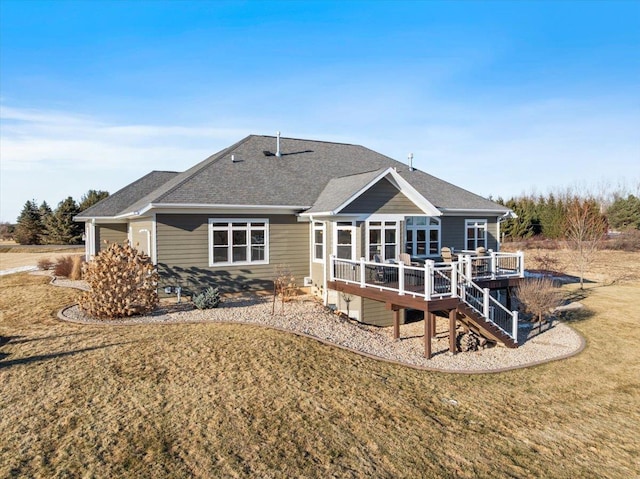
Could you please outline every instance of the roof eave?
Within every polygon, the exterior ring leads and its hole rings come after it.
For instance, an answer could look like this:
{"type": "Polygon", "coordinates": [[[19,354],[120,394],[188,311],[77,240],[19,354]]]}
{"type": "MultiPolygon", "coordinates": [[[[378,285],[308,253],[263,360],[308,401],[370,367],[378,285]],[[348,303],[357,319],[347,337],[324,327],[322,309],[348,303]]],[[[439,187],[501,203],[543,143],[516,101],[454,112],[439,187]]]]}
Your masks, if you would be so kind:
{"type": "Polygon", "coordinates": [[[477,208],[479,209],[471,208],[448,208],[440,207],[439,209],[443,215],[452,216],[459,216],[472,214],[473,215],[483,214],[484,215],[491,215],[502,216],[512,210],[507,209],[497,209],[477,208]]]}

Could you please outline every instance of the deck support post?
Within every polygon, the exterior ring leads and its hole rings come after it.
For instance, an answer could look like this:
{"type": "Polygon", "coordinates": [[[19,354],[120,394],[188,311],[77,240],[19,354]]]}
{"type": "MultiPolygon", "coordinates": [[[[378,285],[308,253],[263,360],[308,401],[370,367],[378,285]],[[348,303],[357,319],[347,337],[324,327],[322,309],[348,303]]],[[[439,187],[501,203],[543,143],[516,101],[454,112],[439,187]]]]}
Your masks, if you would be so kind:
{"type": "Polygon", "coordinates": [[[456,353],[456,322],[457,310],[453,309],[449,311],[449,351],[452,355],[456,353]]]}
{"type": "Polygon", "coordinates": [[[400,318],[399,309],[395,308],[394,307],[393,314],[393,332],[394,340],[398,340],[400,336],[400,318]]]}
{"type": "Polygon", "coordinates": [[[431,313],[427,312],[429,311],[425,309],[424,314],[425,319],[424,322],[425,326],[424,339],[424,357],[430,360],[431,356],[431,346],[432,330],[431,313]]]}
{"type": "Polygon", "coordinates": [[[431,323],[431,337],[434,338],[436,337],[436,315],[433,313],[429,313],[429,318],[428,318],[431,323]]]}

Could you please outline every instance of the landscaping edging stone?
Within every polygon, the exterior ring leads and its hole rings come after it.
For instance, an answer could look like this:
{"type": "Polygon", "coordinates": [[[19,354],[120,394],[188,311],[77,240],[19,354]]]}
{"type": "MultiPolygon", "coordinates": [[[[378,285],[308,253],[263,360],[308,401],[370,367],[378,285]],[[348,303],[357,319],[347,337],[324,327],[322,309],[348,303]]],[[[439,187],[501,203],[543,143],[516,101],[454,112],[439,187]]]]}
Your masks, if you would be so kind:
{"type": "Polygon", "coordinates": [[[211,310],[195,310],[170,312],[124,320],[104,321],[83,319],[77,305],[69,305],[58,312],[59,319],[77,324],[104,326],[125,326],[145,324],[215,323],[252,325],[294,334],[373,359],[421,370],[465,374],[480,374],[495,373],[535,366],[571,357],[581,352],[586,344],[584,337],[565,324],[559,322],[552,328],[525,342],[519,349],[509,349],[498,347],[470,353],[461,353],[451,356],[447,353],[448,334],[440,328],[440,334],[433,341],[434,358],[428,360],[422,356],[422,338],[413,333],[415,329],[419,330],[420,322],[401,326],[401,340],[394,341],[389,328],[378,328],[342,318],[329,312],[315,301],[297,299],[285,306],[284,314],[271,315],[271,302],[257,297],[228,298],[219,308],[211,310]],[[548,353],[547,357],[540,357],[544,352],[548,353]],[[229,320],[229,316],[237,318],[229,320]]]}

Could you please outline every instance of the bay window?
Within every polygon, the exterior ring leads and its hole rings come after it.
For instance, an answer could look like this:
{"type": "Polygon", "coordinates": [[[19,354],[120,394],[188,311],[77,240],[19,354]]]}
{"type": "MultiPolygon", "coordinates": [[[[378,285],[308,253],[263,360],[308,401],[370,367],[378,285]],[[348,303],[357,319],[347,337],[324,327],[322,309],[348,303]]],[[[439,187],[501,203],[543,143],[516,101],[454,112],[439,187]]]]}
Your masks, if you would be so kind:
{"type": "Polygon", "coordinates": [[[325,224],[322,222],[313,222],[313,261],[317,262],[321,262],[324,258],[325,238],[325,224]]]}
{"type": "Polygon", "coordinates": [[[334,237],[334,253],[337,258],[352,260],[356,258],[356,241],[355,226],[353,222],[339,222],[341,221],[335,223],[334,237]]]}
{"type": "Polygon", "coordinates": [[[440,249],[441,227],[440,219],[431,217],[407,217],[405,221],[405,252],[412,256],[419,257],[438,256],[440,249]]]}
{"type": "Polygon", "coordinates": [[[398,223],[395,221],[369,221],[367,224],[367,252],[369,261],[373,261],[377,254],[383,262],[389,259],[396,259],[398,255],[398,223]]]}

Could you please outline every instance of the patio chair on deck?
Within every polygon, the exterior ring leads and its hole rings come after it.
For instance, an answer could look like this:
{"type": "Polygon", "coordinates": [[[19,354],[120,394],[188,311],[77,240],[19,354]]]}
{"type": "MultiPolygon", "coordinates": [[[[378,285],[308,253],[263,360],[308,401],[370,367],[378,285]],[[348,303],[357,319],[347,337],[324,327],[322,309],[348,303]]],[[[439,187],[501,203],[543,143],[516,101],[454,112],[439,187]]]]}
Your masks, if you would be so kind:
{"type": "Polygon", "coordinates": [[[478,247],[476,250],[476,256],[480,258],[473,261],[473,267],[474,275],[481,276],[487,274],[489,270],[489,266],[486,257],[486,251],[484,247],[478,247]]]}
{"type": "Polygon", "coordinates": [[[400,253],[399,256],[399,261],[404,263],[407,266],[411,266],[412,264],[410,255],[407,253],[400,253]]]}
{"type": "Polygon", "coordinates": [[[450,247],[442,247],[441,250],[441,255],[443,262],[449,263],[453,262],[453,255],[450,247]]]}
{"type": "Polygon", "coordinates": [[[385,271],[381,257],[377,254],[375,254],[373,258],[374,262],[376,263],[380,263],[380,266],[376,265],[374,272],[374,282],[379,283],[384,283],[386,282],[385,271]]]}

